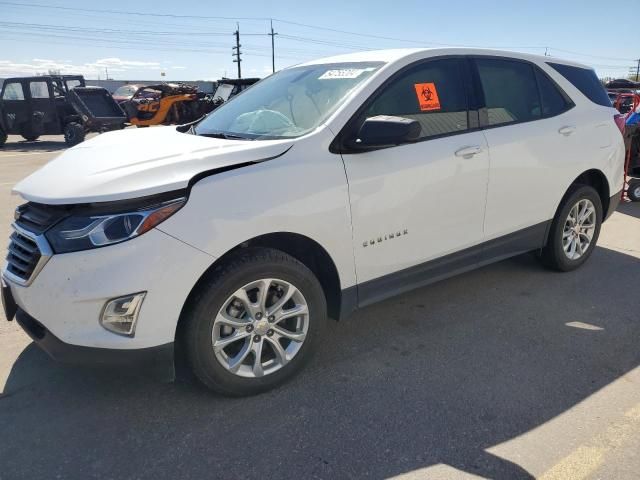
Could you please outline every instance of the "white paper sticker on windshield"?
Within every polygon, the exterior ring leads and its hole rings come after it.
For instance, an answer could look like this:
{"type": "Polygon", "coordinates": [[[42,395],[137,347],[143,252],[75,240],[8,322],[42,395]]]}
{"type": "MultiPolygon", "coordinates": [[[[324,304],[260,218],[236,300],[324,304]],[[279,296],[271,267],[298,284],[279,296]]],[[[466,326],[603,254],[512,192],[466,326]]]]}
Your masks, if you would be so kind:
{"type": "Polygon", "coordinates": [[[328,70],[318,78],[320,79],[352,79],[356,78],[363,73],[366,69],[336,69],[332,70],[328,70]]]}

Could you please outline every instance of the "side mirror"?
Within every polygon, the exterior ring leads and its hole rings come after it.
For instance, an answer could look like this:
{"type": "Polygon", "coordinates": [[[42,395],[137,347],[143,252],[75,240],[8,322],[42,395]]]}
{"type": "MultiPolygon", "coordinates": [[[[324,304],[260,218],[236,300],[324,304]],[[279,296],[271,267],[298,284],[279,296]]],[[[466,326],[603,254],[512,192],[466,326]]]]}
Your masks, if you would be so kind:
{"type": "Polygon", "coordinates": [[[355,140],[351,145],[356,148],[379,147],[396,145],[417,140],[420,136],[421,130],[421,126],[419,122],[415,120],[402,117],[380,115],[367,118],[361,127],[355,140]]]}

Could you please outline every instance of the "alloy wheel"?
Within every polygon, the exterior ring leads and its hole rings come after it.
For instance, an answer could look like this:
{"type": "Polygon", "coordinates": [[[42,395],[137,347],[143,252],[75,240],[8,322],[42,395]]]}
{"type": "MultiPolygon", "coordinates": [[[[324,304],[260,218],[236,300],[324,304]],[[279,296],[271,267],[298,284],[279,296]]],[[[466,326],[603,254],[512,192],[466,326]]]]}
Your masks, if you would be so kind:
{"type": "Polygon", "coordinates": [[[594,205],[591,200],[582,198],[570,210],[564,225],[562,237],[562,244],[565,255],[571,260],[577,260],[583,256],[588,250],[592,242],[596,226],[596,210],[594,205]]]}
{"type": "Polygon", "coordinates": [[[230,372],[241,377],[256,378],[276,372],[289,363],[300,350],[307,335],[309,323],[309,309],[306,301],[300,290],[287,281],[276,279],[260,279],[245,285],[232,294],[223,304],[214,321],[212,332],[212,346],[217,361],[230,372]]]}

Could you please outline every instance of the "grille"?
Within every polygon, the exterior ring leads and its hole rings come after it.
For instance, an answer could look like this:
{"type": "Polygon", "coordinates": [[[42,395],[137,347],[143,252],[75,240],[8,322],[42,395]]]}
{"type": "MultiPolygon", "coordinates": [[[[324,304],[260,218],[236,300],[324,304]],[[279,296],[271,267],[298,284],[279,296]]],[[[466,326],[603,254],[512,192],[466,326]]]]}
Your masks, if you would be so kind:
{"type": "Polygon", "coordinates": [[[16,211],[16,224],[38,235],[41,234],[68,214],[66,208],[61,206],[52,206],[29,202],[18,207],[16,211]]]}
{"type": "Polygon", "coordinates": [[[29,281],[42,256],[39,247],[35,241],[22,233],[15,231],[10,238],[10,243],[8,249],[8,254],[6,258],[7,264],[6,270],[17,277],[26,282],[29,281]]]}

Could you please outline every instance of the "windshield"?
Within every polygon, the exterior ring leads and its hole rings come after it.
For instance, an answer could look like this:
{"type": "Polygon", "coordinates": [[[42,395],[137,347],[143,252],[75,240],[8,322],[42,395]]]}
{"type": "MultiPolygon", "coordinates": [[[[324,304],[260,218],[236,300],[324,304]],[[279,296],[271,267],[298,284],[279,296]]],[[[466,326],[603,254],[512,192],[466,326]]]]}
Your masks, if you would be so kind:
{"type": "Polygon", "coordinates": [[[379,69],[382,63],[356,63],[322,64],[291,68],[279,72],[261,81],[232,99],[214,111],[195,127],[195,134],[259,139],[294,138],[310,132],[323,122],[341,103],[352,90],[379,69]]]}
{"type": "Polygon", "coordinates": [[[221,100],[226,101],[229,99],[234,88],[234,85],[228,84],[219,84],[214,94],[214,98],[216,99],[220,98],[221,100]]]}
{"type": "Polygon", "coordinates": [[[116,91],[115,91],[113,95],[120,96],[128,96],[133,95],[137,89],[135,86],[127,85],[119,87],[116,91]]]}

